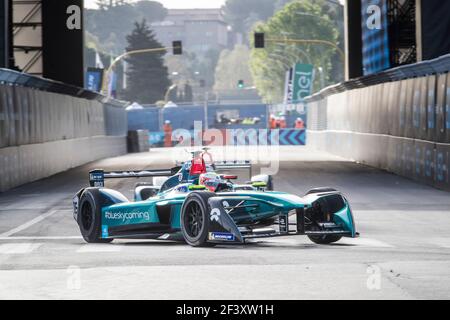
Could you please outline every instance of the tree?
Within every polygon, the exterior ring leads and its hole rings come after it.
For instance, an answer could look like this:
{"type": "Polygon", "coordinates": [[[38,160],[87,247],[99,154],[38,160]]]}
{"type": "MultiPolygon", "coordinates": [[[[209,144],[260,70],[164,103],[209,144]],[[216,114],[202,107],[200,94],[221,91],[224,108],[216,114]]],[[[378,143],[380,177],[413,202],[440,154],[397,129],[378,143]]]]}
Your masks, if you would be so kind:
{"type": "Polygon", "coordinates": [[[253,82],[249,67],[250,51],[248,47],[244,45],[236,45],[233,51],[226,50],[222,51],[216,68],[214,91],[234,90],[237,89],[237,84],[239,80],[244,80],[245,86],[251,86],[253,82]]]}
{"type": "Polygon", "coordinates": [[[122,5],[128,2],[130,2],[126,0],[97,0],[96,3],[100,10],[106,10],[115,6],[122,5]]]}
{"type": "MultiPolygon", "coordinates": [[[[265,49],[252,49],[251,58],[251,70],[257,89],[266,102],[281,102],[283,96],[285,79],[287,69],[295,63],[309,63],[322,68],[325,81],[329,81],[332,64],[339,64],[340,68],[343,68],[341,60],[335,58],[336,50],[330,46],[307,44],[281,44],[268,42],[265,49]]],[[[261,23],[254,28],[253,32],[264,32],[267,37],[280,38],[288,37],[293,39],[324,40],[337,43],[338,35],[337,29],[321,5],[325,1],[301,0],[288,3],[283,9],[279,11],[266,23],[261,23]]],[[[315,89],[319,89],[319,81],[316,76],[315,89]]]]}
{"type": "MultiPolygon", "coordinates": [[[[144,104],[153,103],[164,98],[166,92],[170,84],[167,69],[164,65],[163,58],[166,52],[150,53],[144,53],[131,55],[126,58],[128,65],[127,79],[128,87],[125,93],[126,100],[135,101],[144,104]]],[[[127,36],[128,46],[126,50],[129,51],[152,48],[159,48],[163,45],[156,40],[152,31],[144,20],[140,23],[136,22],[135,27],[131,34],[127,36]]]]}
{"type": "Polygon", "coordinates": [[[159,3],[155,1],[142,1],[132,2],[120,0],[98,0],[99,9],[88,9],[85,11],[86,19],[86,31],[100,40],[101,48],[103,50],[117,55],[122,53],[127,45],[126,40],[126,36],[133,28],[133,21],[140,21],[145,18],[148,23],[163,20],[167,14],[167,10],[159,3]]]}
{"type": "Polygon", "coordinates": [[[258,21],[265,21],[273,15],[276,0],[227,0],[223,8],[225,21],[230,24],[235,32],[239,32],[246,38],[254,23],[258,21]]]}
{"type": "MultiPolygon", "coordinates": [[[[338,39],[337,44],[341,50],[345,51],[345,45],[344,18],[344,6],[340,4],[338,0],[311,0],[311,2],[321,6],[323,14],[328,16],[330,20],[338,30],[338,39]]],[[[334,63],[331,70],[330,77],[332,80],[332,82],[340,82],[344,80],[344,73],[342,68],[339,63],[334,63]]],[[[275,6],[275,10],[280,10],[287,4],[296,0],[277,0],[275,6]]],[[[341,57],[337,51],[332,59],[334,61],[340,61],[341,57]]]]}

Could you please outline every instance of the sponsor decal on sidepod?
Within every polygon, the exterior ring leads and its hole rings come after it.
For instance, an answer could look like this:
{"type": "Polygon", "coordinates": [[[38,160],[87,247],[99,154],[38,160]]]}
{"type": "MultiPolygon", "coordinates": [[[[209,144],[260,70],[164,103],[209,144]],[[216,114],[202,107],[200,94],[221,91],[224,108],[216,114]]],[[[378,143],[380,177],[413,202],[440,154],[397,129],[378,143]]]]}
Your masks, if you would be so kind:
{"type": "Polygon", "coordinates": [[[105,214],[105,218],[111,220],[120,220],[124,222],[128,220],[150,220],[150,214],[147,212],[111,212],[107,211],[105,214]]]}

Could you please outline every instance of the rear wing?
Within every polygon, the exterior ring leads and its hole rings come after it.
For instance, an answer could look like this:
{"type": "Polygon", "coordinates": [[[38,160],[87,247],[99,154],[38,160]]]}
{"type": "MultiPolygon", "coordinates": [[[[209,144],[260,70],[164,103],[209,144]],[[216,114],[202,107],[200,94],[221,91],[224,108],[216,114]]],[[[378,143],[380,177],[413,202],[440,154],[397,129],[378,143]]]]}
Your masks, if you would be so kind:
{"type": "Polygon", "coordinates": [[[179,167],[175,167],[170,169],[146,170],[134,171],[136,170],[118,171],[106,171],[98,169],[89,172],[89,183],[91,187],[104,187],[104,183],[105,179],[114,179],[133,178],[156,177],[163,177],[172,176],[178,173],[181,168],[179,167]]]}
{"type": "Polygon", "coordinates": [[[219,171],[236,170],[248,170],[250,178],[252,175],[252,166],[250,161],[246,160],[247,161],[216,161],[214,164],[214,169],[219,172],[219,171]]]}

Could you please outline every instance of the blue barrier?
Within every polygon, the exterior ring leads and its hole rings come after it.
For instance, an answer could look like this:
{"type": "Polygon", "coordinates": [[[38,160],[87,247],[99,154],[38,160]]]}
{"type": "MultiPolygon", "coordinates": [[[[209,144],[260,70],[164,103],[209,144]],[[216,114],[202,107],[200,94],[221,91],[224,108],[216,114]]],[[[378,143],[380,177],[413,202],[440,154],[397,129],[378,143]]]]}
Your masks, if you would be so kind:
{"type": "MultiPolygon", "coordinates": [[[[203,123],[205,120],[204,106],[178,106],[180,107],[167,108],[147,107],[143,109],[133,110],[128,111],[128,126],[129,130],[149,130],[149,132],[156,132],[161,131],[165,121],[170,121],[171,125],[174,130],[179,129],[194,130],[194,122],[199,121],[203,123]]],[[[267,113],[268,115],[268,106],[264,104],[258,104],[254,105],[208,105],[208,128],[223,129],[266,129],[268,124],[267,113]],[[258,122],[254,124],[245,124],[241,123],[235,124],[223,124],[218,122],[218,115],[224,112],[234,112],[238,115],[240,119],[251,118],[249,119],[259,118],[258,122]]]]}
{"type": "MultiPolygon", "coordinates": [[[[299,146],[306,144],[306,130],[302,129],[277,129],[273,130],[261,129],[234,129],[230,130],[220,130],[221,135],[222,133],[221,145],[242,146],[270,145],[274,146],[277,145],[286,146],[290,145],[299,146]]],[[[164,142],[164,132],[150,132],[149,137],[150,146],[162,146],[164,142]]],[[[195,131],[189,130],[191,139],[194,139],[195,135],[195,131]]],[[[204,146],[209,144],[213,141],[203,141],[204,146]]],[[[206,131],[210,137],[211,132],[206,131]]]]}
{"type": "Polygon", "coordinates": [[[128,130],[132,131],[139,130],[147,130],[150,132],[155,132],[160,131],[159,114],[159,108],[144,108],[146,109],[133,110],[127,111],[128,117],[128,130]]]}

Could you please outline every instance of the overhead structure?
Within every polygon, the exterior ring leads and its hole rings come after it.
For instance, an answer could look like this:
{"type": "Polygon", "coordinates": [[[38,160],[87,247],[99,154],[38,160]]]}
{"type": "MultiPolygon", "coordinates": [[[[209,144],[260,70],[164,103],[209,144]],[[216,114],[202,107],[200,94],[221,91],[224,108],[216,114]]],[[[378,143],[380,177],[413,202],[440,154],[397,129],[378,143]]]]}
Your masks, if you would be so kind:
{"type": "Polygon", "coordinates": [[[346,78],[351,79],[366,75],[374,74],[391,68],[437,58],[450,52],[450,41],[448,41],[448,33],[450,29],[450,21],[447,16],[450,9],[450,2],[437,0],[346,0],[345,7],[346,64],[346,78]]]}
{"type": "Polygon", "coordinates": [[[84,0],[61,0],[55,1],[33,0],[3,0],[0,4],[0,67],[12,69],[82,87],[84,82],[83,50],[84,46],[83,13],[84,0]]]}
{"type": "Polygon", "coordinates": [[[42,46],[42,0],[23,1],[15,0],[12,2],[13,8],[13,21],[12,26],[14,58],[15,64],[22,72],[40,76],[43,76],[43,62],[42,57],[43,53],[42,46]]]}
{"type": "Polygon", "coordinates": [[[390,40],[389,39],[390,61],[392,66],[397,66],[414,63],[418,61],[417,52],[416,25],[417,25],[416,16],[416,1],[394,0],[388,0],[387,5],[388,35],[390,40]]]}

